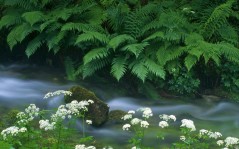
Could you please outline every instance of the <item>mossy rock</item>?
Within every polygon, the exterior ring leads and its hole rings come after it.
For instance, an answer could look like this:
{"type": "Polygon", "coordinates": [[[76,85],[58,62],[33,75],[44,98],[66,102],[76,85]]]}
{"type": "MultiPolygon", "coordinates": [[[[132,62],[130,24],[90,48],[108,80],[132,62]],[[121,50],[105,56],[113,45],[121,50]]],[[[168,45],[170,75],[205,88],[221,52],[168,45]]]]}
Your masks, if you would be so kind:
{"type": "Polygon", "coordinates": [[[120,124],[125,122],[122,120],[122,118],[123,116],[127,114],[127,112],[120,110],[112,110],[114,111],[110,111],[109,116],[109,123],[115,123],[120,124]]]}
{"type": "Polygon", "coordinates": [[[89,106],[88,111],[86,114],[86,119],[88,119],[92,120],[93,124],[91,125],[96,126],[100,126],[104,124],[108,119],[109,109],[108,105],[101,100],[97,97],[96,96],[93,92],[86,89],[80,86],[74,86],[68,90],[72,92],[72,96],[65,96],[65,102],[68,103],[69,103],[74,100],[81,101],[85,100],[89,100],[89,99],[94,101],[94,103],[89,106]]]}

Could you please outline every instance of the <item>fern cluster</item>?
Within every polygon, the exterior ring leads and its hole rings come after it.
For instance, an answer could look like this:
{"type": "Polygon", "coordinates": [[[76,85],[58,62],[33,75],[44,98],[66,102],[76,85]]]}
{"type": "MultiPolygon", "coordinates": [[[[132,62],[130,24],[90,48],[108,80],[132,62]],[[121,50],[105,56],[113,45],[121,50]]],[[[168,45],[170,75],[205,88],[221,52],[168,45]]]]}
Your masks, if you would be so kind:
{"type": "Polygon", "coordinates": [[[128,73],[132,74],[144,82],[146,80],[157,80],[156,78],[166,79],[170,77],[170,72],[174,69],[179,69],[186,67],[188,71],[194,71],[196,64],[200,64],[207,65],[212,62],[216,64],[215,66],[220,67],[223,60],[239,64],[238,33],[238,23],[232,20],[238,20],[238,2],[234,0],[221,1],[217,0],[203,0],[190,1],[180,0],[176,2],[173,0],[154,1],[154,0],[143,3],[139,1],[130,1],[124,0],[120,1],[112,0],[108,1],[84,0],[80,1],[68,0],[57,1],[53,0],[2,0],[1,5],[3,6],[2,15],[0,22],[0,30],[8,30],[7,41],[9,46],[12,50],[18,44],[27,43],[25,53],[29,57],[38,51],[47,48],[49,52],[58,53],[63,53],[65,66],[69,79],[74,80],[77,76],[88,77],[105,68],[119,81],[122,77],[128,73]],[[78,55],[70,55],[71,48],[81,54],[78,55]]]}

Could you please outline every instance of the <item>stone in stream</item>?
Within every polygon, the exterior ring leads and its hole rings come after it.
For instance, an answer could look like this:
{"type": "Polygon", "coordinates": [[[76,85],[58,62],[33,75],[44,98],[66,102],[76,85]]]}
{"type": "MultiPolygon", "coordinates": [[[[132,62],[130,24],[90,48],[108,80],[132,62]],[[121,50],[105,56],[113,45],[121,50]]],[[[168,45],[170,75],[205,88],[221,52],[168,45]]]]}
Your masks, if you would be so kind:
{"type": "Polygon", "coordinates": [[[69,103],[74,100],[81,101],[85,100],[89,100],[89,99],[94,101],[94,103],[89,105],[88,111],[86,114],[86,119],[92,120],[93,124],[91,125],[96,126],[100,126],[104,124],[108,119],[109,110],[109,106],[97,97],[93,92],[86,89],[80,86],[74,86],[68,90],[72,92],[72,96],[65,96],[65,102],[68,103],[69,103]]]}
{"type": "Polygon", "coordinates": [[[120,110],[112,110],[114,111],[110,111],[109,115],[109,119],[108,123],[110,123],[123,124],[124,122],[124,120],[122,120],[122,117],[127,114],[127,112],[120,110]]]}

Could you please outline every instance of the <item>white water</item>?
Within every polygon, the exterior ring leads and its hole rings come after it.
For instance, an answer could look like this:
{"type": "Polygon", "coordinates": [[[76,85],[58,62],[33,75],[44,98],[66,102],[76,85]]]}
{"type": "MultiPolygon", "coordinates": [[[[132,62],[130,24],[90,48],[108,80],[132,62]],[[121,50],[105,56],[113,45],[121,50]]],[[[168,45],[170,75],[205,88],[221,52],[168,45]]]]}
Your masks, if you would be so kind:
{"type": "MultiPolygon", "coordinates": [[[[208,125],[211,130],[215,131],[220,131],[224,134],[228,134],[232,136],[239,137],[239,105],[227,102],[223,102],[206,105],[207,106],[203,105],[183,103],[176,104],[174,101],[167,101],[161,102],[165,104],[151,104],[147,105],[146,103],[141,100],[132,98],[124,97],[117,97],[119,98],[107,99],[110,110],[114,110],[118,109],[127,111],[128,110],[135,110],[141,107],[150,106],[157,118],[159,114],[173,114],[180,117],[184,114],[191,115],[196,122],[196,127],[198,123],[198,125],[202,127],[208,125]]],[[[70,82],[63,84],[55,83],[52,78],[50,82],[49,79],[26,79],[23,74],[14,70],[19,70],[27,68],[27,66],[14,66],[3,67],[2,65],[0,68],[0,106],[10,108],[19,108],[21,109],[31,103],[35,103],[38,106],[43,108],[56,107],[60,105],[63,101],[63,97],[56,97],[48,100],[44,100],[43,97],[47,92],[62,89],[66,90],[74,84],[70,82]]],[[[125,133],[120,130],[116,133],[116,129],[106,128],[99,129],[92,129],[95,134],[107,136],[111,136],[112,138],[116,138],[125,133]]],[[[105,91],[104,84],[97,89],[101,92],[105,91]]],[[[45,72],[46,77],[49,72],[45,72]]],[[[38,75],[38,72],[35,72],[35,75],[38,75]]]]}

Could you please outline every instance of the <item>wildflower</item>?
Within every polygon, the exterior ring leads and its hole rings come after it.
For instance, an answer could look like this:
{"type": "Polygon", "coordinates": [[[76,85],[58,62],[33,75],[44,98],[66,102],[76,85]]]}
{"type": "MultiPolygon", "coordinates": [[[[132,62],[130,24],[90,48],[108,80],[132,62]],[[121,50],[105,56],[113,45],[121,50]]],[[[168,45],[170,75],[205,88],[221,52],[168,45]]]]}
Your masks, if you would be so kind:
{"type": "Polygon", "coordinates": [[[239,144],[239,139],[234,137],[228,137],[223,141],[225,142],[225,146],[228,147],[230,147],[234,145],[239,144]]]}
{"type": "Polygon", "coordinates": [[[201,129],[199,132],[199,137],[200,137],[207,134],[209,131],[204,129],[201,129]]]}
{"type": "Polygon", "coordinates": [[[88,103],[93,104],[94,102],[94,101],[90,99],[89,101],[88,99],[88,103]]]}
{"type": "Polygon", "coordinates": [[[221,146],[225,143],[224,142],[223,140],[218,140],[216,143],[219,145],[217,146],[221,146]]]}
{"type": "Polygon", "coordinates": [[[90,125],[92,124],[92,120],[86,120],[86,123],[90,125]]]}
{"type": "Polygon", "coordinates": [[[125,115],[120,119],[127,120],[132,118],[132,114],[127,114],[125,115]]]}
{"type": "Polygon", "coordinates": [[[208,132],[209,139],[210,138],[212,138],[216,139],[222,136],[223,135],[219,132],[208,132]]]}
{"type": "Polygon", "coordinates": [[[135,111],[134,110],[130,110],[129,109],[128,114],[135,114],[135,111]]]}
{"type": "Polygon", "coordinates": [[[147,121],[141,121],[141,127],[148,128],[149,124],[147,121]]]}
{"type": "Polygon", "coordinates": [[[130,124],[127,124],[123,125],[122,129],[125,131],[126,129],[128,131],[131,126],[130,124]]]}
{"type": "Polygon", "coordinates": [[[151,117],[152,116],[153,116],[152,110],[150,108],[146,107],[147,108],[141,108],[138,110],[143,112],[142,117],[147,118],[151,117]]]}
{"type": "Polygon", "coordinates": [[[173,120],[174,121],[176,121],[176,117],[173,115],[169,115],[169,118],[173,120]]]}
{"type": "Polygon", "coordinates": [[[180,140],[183,141],[187,140],[186,139],[186,137],[184,136],[180,136],[180,140]]]}
{"type": "Polygon", "coordinates": [[[180,122],[182,122],[182,125],[179,127],[185,127],[189,129],[191,130],[189,131],[195,131],[196,129],[193,121],[192,120],[184,119],[180,122]]]}
{"type": "Polygon", "coordinates": [[[134,125],[140,124],[139,123],[143,120],[137,119],[139,118],[135,118],[131,120],[131,124],[134,125]]]}
{"type": "Polygon", "coordinates": [[[7,140],[8,136],[9,137],[17,136],[19,132],[20,133],[23,133],[27,131],[28,130],[24,127],[20,128],[16,126],[12,126],[7,128],[3,130],[2,129],[1,135],[3,136],[3,140],[7,140]]]}
{"type": "Polygon", "coordinates": [[[164,128],[169,126],[168,122],[166,121],[160,121],[159,124],[160,127],[164,128]]]}
{"type": "Polygon", "coordinates": [[[44,97],[44,99],[50,98],[51,97],[61,95],[59,94],[67,95],[71,96],[72,94],[72,92],[63,90],[58,90],[54,92],[48,92],[44,97]]]}
{"type": "Polygon", "coordinates": [[[161,114],[163,115],[159,115],[159,116],[162,120],[167,121],[171,120],[176,121],[176,117],[173,115],[169,115],[169,116],[165,114],[161,114]]]}
{"type": "Polygon", "coordinates": [[[113,147],[109,146],[105,146],[107,147],[103,147],[103,149],[113,149],[113,147]]]}
{"type": "Polygon", "coordinates": [[[84,145],[77,145],[76,144],[75,149],[96,149],[96,147],[92,146],[87,147],[83,144],[84,145]]]}
{"type": "Polygon", "coordinates": [[[55,124],[57,123],[54,122],[50,123],[49,120],[41,120],[39,121],[40,127],[40,129],[44,129],[45,131],[50,130],[56,129],[55,128],[55,124]]]}

